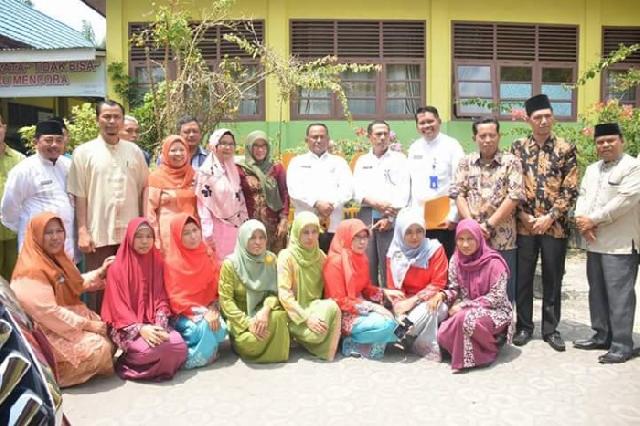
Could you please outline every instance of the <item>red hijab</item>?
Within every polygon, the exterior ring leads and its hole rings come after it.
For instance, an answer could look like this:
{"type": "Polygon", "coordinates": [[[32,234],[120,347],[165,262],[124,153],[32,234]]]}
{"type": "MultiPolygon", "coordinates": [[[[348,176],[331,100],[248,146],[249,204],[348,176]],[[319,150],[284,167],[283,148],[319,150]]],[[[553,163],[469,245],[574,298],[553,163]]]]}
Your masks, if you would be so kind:
{"type": "Polygon", "coordinates": [[[44,212],[34,216],[30,221],[27,227],[23,245],[12,275],[12,281],[22,278],[29,278],[46,283],[52,286],[57,305],[68,306],[81,304],[80,295],[83,291],[84,280],[72,260],[68,258],[64,250],[54,255],[48,254],[44,249],[44,234],[45,228],[50,221],[57,220],[64,229],[64,225],[60,217],[50,212],[44,212]]]}
{"type": "Polygon", "coordinates": [[[164,271],[165,285],[169,297],[171,308],[174,313],[188,316],[193,315],[191,308],[198,306],[207,307],[218,298],[218,282],[220,266],[216,256],[202,241],[196,249],[186,248],[182,241],[182,232],[188,221],[192,220],[200,228],[197,219],[184,213],[180,213],[173,216],[170,222],[170,229],[171,241],[165,257],[166,266],[164,271]]]}
{"type": "Polygon", "coordinates": [[[355,235],[364,230],[369,231],[365,224],[360,219],[348,219],[340,222],[330,246],[327,262],[335,263],[339,262],[344,275],[344,281],[346,284],[347,296],[353,298],[357,298],[369,282],[369,264],[368,259],[365,253],[354,253],[352,249],[352,242],[355,235]]]}
{"type": "Polygon", "coordinates": [[[466,288],[470,297],[472,300],[489,293],[492,284],[496,282],[500,275],[505,272],[509,273],[509,269],[506,263],[500,254],[496,251],[488,246],[484,238],[479,224],[474,219],[464,219],[457,224],[456,231],[456,238],[464,231],[469,232],[478,245],[477,249],[473,254],[468,256],[463,254],[456,248],[456,249],[451,261],[457,263],[459,280],[460,286],[466,288]]]}
{"type": "Polygon", "coordinates": [[[145,324],[154,324],[156,313],[161,307],[168,307],[168,302],[163,282],[163,262],[158,250],[153,245],[150,251],[143,255],[136,252],[133,247],[135,234],[141,226],[146,226],[152,230],[146,218],[134,218],[128,224],[126,236],[118,249],[114,263],[108,268],[107,281],[101,315],[103,320],[116,329],[120,329],[127,326],[138,323],[145,324]]]}

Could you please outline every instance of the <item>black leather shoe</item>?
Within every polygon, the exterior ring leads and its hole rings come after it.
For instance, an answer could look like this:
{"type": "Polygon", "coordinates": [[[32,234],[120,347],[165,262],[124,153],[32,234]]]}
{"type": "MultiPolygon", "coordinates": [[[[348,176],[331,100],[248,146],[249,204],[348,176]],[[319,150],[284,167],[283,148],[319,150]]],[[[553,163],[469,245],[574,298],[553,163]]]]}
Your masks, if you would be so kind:
{"type": "Polygon", "coordinates": [[[584,339],[580,340],[573,341],[573,345],[576,349],[587,350],[605,350],[609,349],[609,345],[602,343],[597,342],[591,339],[584,339]]]}
{"type": "Polygon", "coordinates": [[[612,364],[623,363],[630,359],[632,355],[627,355],[609,352],[603,355],[601,355],[598,359],[598,361],[602,364],[612,364]]]}
{"type": "Polygon", "coordinates": [[[559,332],[555,332],[543,337],[545,338],[542,339],[550,345],[554,350],[559,352],[563,352],[566,350],[565,343],[561,336],[559,332]]]}
{"type": "Polygon", "coordinates": [[[517,346],[523,346],[527,344],[532,338],[532,333],[526,330],[519,330],[515,335],[512,340],[512,343],[517,346]]]}

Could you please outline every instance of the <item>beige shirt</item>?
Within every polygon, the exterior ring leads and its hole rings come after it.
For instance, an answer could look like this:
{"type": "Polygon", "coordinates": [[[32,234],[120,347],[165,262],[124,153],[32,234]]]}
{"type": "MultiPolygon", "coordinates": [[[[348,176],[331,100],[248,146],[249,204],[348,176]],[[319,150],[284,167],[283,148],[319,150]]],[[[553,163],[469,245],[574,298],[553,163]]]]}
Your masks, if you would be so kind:
{"type": "Polygon", "coordinates": [[[68,191],[75,196],[87,199],[87,227],[97,247],[120,244],[125,234],[128,222],[141,214],[141,197],[149,172],[143,153],[135,144],[122,140],[114,145],[109,145],[100,137],[79,146],[74,150],[73,159],[68,178],[68,191]]]}
{"type": "Polygon", "coordinates": [[[597,224],[596,239],[593,243],[585,243],[587,251],[610,254],[631,254],[632,248],[639,249],[640,239],[640,161],[624,153],[621,159],[615,162],[605,163],[601,160],[588,167],[582,180],[575,213],[576,216],[587,216],[597,224]]]}

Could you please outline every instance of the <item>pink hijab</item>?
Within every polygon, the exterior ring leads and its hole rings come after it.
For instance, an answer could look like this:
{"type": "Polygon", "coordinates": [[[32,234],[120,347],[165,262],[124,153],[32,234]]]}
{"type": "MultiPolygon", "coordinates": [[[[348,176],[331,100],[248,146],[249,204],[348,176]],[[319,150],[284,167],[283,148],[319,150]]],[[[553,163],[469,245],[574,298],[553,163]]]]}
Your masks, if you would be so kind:
{"type": "Polygon", "coordinates": [[[500,275],[505,272],[509,273],[509,269],[506,263],[500,254],[496,251],[488,246],[482,234],[480,226],[475,220],[469,219],[464,219],[458,223],[456,230],[456,239],[463,231],[468,231],[479,246],[475,253],[469,256],[463,254],[456,248],[455,252],[452,259],[452,263],[456,262],[458,269],[459,283],[461,287],[465,287],[468,291],[469,297],[473,300],[490,292],[491,285],[495,283],[500,275]]]}
{"type": "MultiPolygon", "coordinates": [[[[196,195],[199,199],[213,214],[217,218],[235,223],[238,215],[243,216],[242,211],[246,212],[244,197],[242,192],[238,170],[233,158],[228,159],[223,164],[215,154],[214,149],[219,143],[221,138],[226,134],[234,134],[228,129],[223,128],[215,131],[209,139],[210,153],[198,170],[196,186],[196,195]]],[[[240,217],[241,224],[248,217],[240,217]]]]}

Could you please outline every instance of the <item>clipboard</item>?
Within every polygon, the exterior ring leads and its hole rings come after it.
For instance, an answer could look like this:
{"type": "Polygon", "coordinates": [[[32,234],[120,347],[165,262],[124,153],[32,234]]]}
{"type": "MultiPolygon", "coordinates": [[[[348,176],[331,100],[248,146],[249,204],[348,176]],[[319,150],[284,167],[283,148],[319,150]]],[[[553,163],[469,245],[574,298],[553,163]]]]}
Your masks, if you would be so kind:
{"type": "Polygon", "coordinates": [[[424,206],[424,214],[425,226],[427,230],[440,229],[445,229],[446,227],[445,223],[449,214],[450,206],[450,197],[444,195],[425,201],[424,206]]]}

